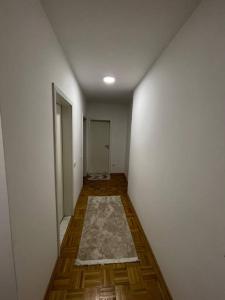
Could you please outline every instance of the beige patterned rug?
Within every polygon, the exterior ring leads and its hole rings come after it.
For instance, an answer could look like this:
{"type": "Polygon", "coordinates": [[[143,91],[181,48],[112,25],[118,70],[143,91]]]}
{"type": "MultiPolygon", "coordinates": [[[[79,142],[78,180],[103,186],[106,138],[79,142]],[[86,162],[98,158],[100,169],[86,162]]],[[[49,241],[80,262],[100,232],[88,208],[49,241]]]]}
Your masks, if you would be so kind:
{"type": "Polygon", "coordinates": [[[75,262],[76,265],[86,265],[103,264],[116,263],[133,262],[138,261],[138,258],[132,237],[121,200],[119,196],[89,196],[82,234],[77,258],[75,262]]]}
{"type": "Polygon", "coordinates": [[[92,173],[88,175],[87,179],[90,180],[95,180],[93,181],[100,180],[110,180],[110,174],[108,173],[92,173]]]}

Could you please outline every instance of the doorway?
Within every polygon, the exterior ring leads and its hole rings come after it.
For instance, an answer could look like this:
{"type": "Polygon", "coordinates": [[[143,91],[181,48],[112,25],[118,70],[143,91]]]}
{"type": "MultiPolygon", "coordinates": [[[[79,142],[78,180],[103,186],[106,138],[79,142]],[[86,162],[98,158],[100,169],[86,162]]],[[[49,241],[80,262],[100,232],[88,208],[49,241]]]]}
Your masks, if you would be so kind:
{"type": "Polygon", "coordinates": [[[57,197],[57,199],[58,217],[60,224],[62,220],[64,215],[64,211],[63,204],[64,200],[63,193],[63,153],[62,126],[62,107],[61,105],[57,103],[56,106],[56,182],[57,182],[56,186],[57,192],[56,191],[57,197]]]}
{"type": "Polygon", "coordinates": [[[53,84],[52,88],[53,90],[53,99],[54,143],[55,178],[56,206],[56,219],[57,229],[58,251],[60,250],[60,246],[61,244],[71,217],[73,213],[73,145],[72,122],[72,104],[60,90],[53,84]]]}
{"type": "Polygon", "coordinates": [[[87,121],[85,117],[83,117],[83,176],[84,178],[87,174],[87,121]]]}
{"type": "Polygon", "coordinates": [[[90,120],[89,139],[89,153],[88,172],[89,174],[100,173],[109,173],[110,171],[110,167],[109,169],[110,163],[110,121],[100,120],[90,120]]]}

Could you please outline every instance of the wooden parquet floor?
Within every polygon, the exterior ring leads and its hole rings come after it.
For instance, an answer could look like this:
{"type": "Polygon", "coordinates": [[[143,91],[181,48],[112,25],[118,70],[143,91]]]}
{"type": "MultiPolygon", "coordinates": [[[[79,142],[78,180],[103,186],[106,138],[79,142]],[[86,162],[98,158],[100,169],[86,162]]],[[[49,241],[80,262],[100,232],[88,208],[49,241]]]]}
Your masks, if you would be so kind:
{"type": "Polygon", "coordinates": [[[109,181],[90,181],[84,180],[84,185],[76,205],[74,216],[72,217],[62,244],[60,256],[56,263],[45,299],[46,300],[107,300],[171,300],[171,297],[158,267],[158,266],[130,200],[127,194],[127,183],[123,174],[114,174],[109,181]],[[74,263],[78,250],[87,203],[88,195],[120,195],[122,200],[127,218],[134,241],[140,262],[89,266],[75,266],[74,263]]]}

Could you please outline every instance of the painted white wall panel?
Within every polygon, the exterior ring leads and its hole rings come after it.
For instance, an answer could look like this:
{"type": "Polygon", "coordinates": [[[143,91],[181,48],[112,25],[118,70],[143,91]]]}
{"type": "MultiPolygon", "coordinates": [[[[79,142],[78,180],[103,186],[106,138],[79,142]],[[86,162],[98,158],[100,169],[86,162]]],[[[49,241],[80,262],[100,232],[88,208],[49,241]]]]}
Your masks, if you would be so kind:
{"type": "Polygon", "coordinates": [[[82,116],[84,105],[81,92],[39,1],[35,0],[26,1],[5,0],[1,2],[0,19],[0,34],[1,38],[0,57],[0,69],[2,75],[0,81],[1,98],[0,103],[5,151],[6,171],[12,228],[19,299],[24,300],[39,300],[43,298],[57,255],[56,219],[54,169],[52,94],[51,83],[55,83],[73,103],[73,154],[76,165],[74,172],[74,205],[80,191],[82,184],[82,116]]]}
{"type": "Polygon", "coordinates": [[[0,256],[0,284],[1,298],[7,300],[17,300],[16,282],[14,265],[14,261],[12,245],[10,220],[9,211],[8,198],[6,178],[5,171],[5,166],[2,135],[1,119],[0,115],[0,239],[1,243],[0,256]]]}
{"type": "Polygon", "coordinates": [[[225,216],[225,114],[225,22],[225,2],[221,0],[205,0],[201,4],[145,77],[135,92],[133,105],[129,178],[129,192],[148,238],[150,241],[159,264],[175,300],[209,300],[214,299],[221,300],[225,299],[225,288],[224,284],[225,272],[225,216]]]}

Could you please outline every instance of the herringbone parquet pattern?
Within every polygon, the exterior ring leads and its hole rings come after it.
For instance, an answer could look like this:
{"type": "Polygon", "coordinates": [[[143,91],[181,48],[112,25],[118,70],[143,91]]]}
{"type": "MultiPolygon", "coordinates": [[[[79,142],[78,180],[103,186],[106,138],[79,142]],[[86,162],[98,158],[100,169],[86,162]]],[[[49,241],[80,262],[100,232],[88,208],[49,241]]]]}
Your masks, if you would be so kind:
{"type": "Polygon", "coordinates": [[[76,206],[75,213],[71,220],[61,248],[61,254],[57,261],[45,300],[79,300],[77,299],[97,300],[171,300],[170,296],[148,243],[131,203],[127,195],[127,186],[125,178],[122,174],[113,175],[110,181],[84,181],[84,185],[76,206]],[[90,266],[75,266],[74,261],[76,257],[79,245],[87,202],[88,195],[120,195],[122,200],[128,221],[133,237],[140,262],[136,263],[114,264],[90,266]]]}

